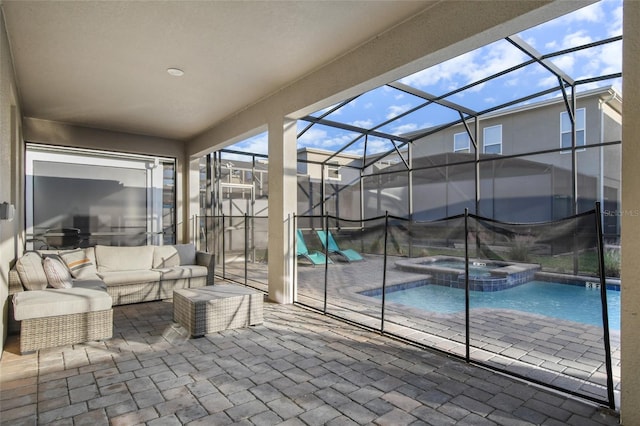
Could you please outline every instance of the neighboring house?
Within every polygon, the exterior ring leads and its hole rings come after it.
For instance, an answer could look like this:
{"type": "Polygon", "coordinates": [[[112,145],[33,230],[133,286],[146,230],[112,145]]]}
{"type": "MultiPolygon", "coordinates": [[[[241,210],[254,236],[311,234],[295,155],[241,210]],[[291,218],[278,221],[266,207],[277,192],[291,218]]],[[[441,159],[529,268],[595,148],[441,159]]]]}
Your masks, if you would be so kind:
{"type": "MultiPolygon", "coordinates": [[[[534,222],[555,220],[572,215],[574,210],[571,141],[571,124],[562,97],[512,108],[482,116],[479,120],[479,192],[478,215],[511,222],[534,222]]],[[[393,215],[409,217],[409,187],[413,187],[411,204],[414,220],[432,220],[463,213],[465,208],[476,213],[475,151],[463,124],[458,124],[414,141],[412,145],[412,175],[410,180],[406,167],[396,153],[383,158],[363,174],[363,218],[369,218],[384,215],[386,211],[393,215]]],[[[578,212],[593,209],[595,201],[600,201],[604,215],[604,233],[615,240],[619,234],[621,110],[623,98],[612,87],[606,87],[577,94],[576,102],[576,164],[578,212]]],[[[324,178],[324,195],[329,201],[326,213],[349,219],[360,219],[360,192],[359,179],[362,160],[359,156],[340,154],[331,158],[323,170],[320,164],[334,153],[323,150],[305,148],[298,150],[298,214],[321,214],[322,182],[324,178]]],[[[412,138],[429,130],[423,130],[403,137],[412,138]]],[[[474,132],[474,122],[469,120],[469,129],[474,132]]]]}
{"type": "Polygon", "coordinates": [[[301,148],[297,150],[298,163],[297,167],[298,177],[298,215],[316,215],[329,214],[351,219],[360,219],[359,181],[362,158],[358,155],[342,153],[333,156],[325,165],[321,164],[335,153],[312,148],[301,148]],[[327,200],[323,210],[322,198],[327,200]]]}
{"type": "MultiPolygon", "coordinates": [[[[573,214],[573,192],[571,142],[571,124],[563,98],[557,98],[481,116],[479,122],[478,146],[480,151],[480,196],[479,214],[504,221],[523,222],[555,220],[573,214]]],[[[579,93],[576,98],[576,154],[578,212],[593,209],[595,201],[600,201],[605,212],[605,234],[619,234],[619,221],[617,215],[620,197],[620,157],[622,97],[613,87],[607,87],[579,93]]],[[[415,141],[413,145],[413,170],[435,164],[448,164],[475,160],[475,151],[464,126],[460,124],[415,141]],[[447,155],[446,160],[436,158],[447,155]]],[[[414,217],[436,218],[442,216],[442,208],[448,205],[447,215],[460,213],[467,206],[474,212],[473,203],[456,200],[459,204],[458,209],[442,195],[443,190],[417,190],[416,175],[414,171],[414,217]],[[420,205],[423,193],[429,195],[431,205],[420,205]]],[[[460,165],[447,168],[447,179],[450,183],[449,196],[453,195],[454,200],[464,194],[475,198],[474,167],[460,165]]],[[[437,180],[436,176],[430,179],[432,187],[437,180]]],[[[473,133],[474,123],[469,122],[469,127],[473,133]]]]}

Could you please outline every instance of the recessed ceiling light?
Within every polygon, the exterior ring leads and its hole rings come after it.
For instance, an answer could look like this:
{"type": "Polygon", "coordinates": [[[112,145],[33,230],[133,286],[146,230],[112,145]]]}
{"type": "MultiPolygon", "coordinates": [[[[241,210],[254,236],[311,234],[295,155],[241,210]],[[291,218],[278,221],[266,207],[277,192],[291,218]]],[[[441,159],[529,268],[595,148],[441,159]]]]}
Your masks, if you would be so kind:
{"type": "Polygon", "coordinates": [[[180,69],[176,68],[169,68],[168,67],[167,72],[169,75],[179,77],[184,75],[184,71],[180,69]]]}

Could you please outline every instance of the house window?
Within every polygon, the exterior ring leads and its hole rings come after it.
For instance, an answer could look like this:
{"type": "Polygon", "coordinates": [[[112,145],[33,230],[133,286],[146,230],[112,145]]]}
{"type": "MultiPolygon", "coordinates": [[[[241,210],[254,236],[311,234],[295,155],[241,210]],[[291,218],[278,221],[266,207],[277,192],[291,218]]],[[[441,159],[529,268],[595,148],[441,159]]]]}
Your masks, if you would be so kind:
{"type": "Polygon", "coordinates": [[[70,228],[78,229],[83,238],[76,244],[84,246],[96,245],[131,246],[151,244],[174,244],[176,229],[176,168],[174,159],[110,152],[33,144],[27,144],[25,156],[26,188],[26,203],[25,207],[26,231],[31,240],[28,249],[42,248],[41,244],[51,244],[39,237],[51,230],[70,228]]]}
{"type": "Polygon", "coordinates": [[[463,132],[454,134],[454,147],[453,152],[463,152],[470,153],[470,140],[469,135],[465,132],[463,132]]]}
{"type": "Polygon", "coordinates": [[[502,125],[493,126],[484,128],[483,133],[483,139],[484,153],[493,154],[502,154],[502,125]]]}
{"type": "Polygon", "coordinates": [[[325,168],[326,172],[326,179],[331,180],[339,180],[341,179],[340,170],[340,165],[337,163],[328,163],[325,168]]]}
{"type": "MultiPolygon", "coordinates": [[[[568,112],[561,112],[560,120],[561,122],[561,148],[567,152],[572,149],[572,132],[571,121],[568,112]]],[[[575,117],[576,121],[576,147],[581,147],[585,145],[586,138],[585,137],[585,108],[576,109],[575,117]]]]}

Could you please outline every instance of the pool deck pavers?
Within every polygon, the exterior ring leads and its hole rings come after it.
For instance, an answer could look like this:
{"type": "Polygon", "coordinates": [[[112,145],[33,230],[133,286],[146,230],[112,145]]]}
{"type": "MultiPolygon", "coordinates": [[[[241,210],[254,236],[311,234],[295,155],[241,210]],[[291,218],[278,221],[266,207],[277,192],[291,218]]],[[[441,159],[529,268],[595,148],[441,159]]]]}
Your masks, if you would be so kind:
{"type": "Polygon", "coordinates": [[[365,425],[614,425],[620,422],[615,412],[428,350],[414,346],[295,305],[264,304],[265,322],[261,325],[209,334],[201,338],[187,339],[173,329],[171,301],[162,301],[114,307],[114,337],[110,340],[49,349],[19,356],[18,336],[10,336],[0,361],[0,417],[3,425],[134,425],[227,425],[365,425]]]}
{"type": "MultiPolygon", "coordinates": [[[[470,327],[471,359],[515,374],[600,400],[607,400],[606,373],[602,327],[598,327],[505,309],[472,309],[470,327]]],[[[362,295],[363,291],[382,288],[383,257],[367,255],[364,262],[335,262],[328,267],[327,291],[327,313],[376,329],[381,330],[382,305],[380,299],[362,295]]],[[[384,331],[448,353],[464,357],[466,333],[464,313],[436,314],[398,304],[386,303],[384,331]]],[[[320,310],[324,310],[324,266],[313,267],[300,262],[297,267],[298,281],[298,301],[320,310]]],[[[620,332],[613,329],[610,334],[614,396],[618,405],[620,386],[620,332]]],[[[395,258],[390,256],[387,261],[386,284],[391,286],[425,279],[425,275],[405,272],[394,267],[395,258]]],[[[266,268],[261,270],[261,264],[251,264],[252,285],[260,286],[257,281],[266,282],[266,268]]],[[[233,272],[232,264],[226,270],[233,272]]]]}

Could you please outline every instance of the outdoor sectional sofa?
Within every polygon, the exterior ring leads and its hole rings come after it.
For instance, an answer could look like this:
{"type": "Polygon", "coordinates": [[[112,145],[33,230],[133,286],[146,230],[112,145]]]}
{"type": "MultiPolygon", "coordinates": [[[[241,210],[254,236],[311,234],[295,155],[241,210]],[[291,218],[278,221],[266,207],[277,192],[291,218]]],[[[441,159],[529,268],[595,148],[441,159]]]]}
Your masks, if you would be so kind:
{"type": "Polygon", "coordinates": [[[95,340],[103,340],[112,337],[112,306],[126,304],[167,299],[172,298],[174,289],[200,287],[213,284],[213,254],[196,251],[193,244],[126,247],[98,246],[73,250],[47,250],[25,253],[11,270],[9,276],[9,333],[20,331],[21,353],[44,348],[95,340]]]}

